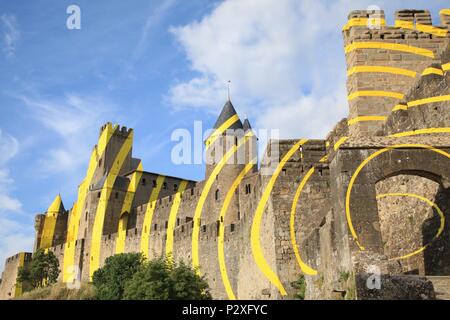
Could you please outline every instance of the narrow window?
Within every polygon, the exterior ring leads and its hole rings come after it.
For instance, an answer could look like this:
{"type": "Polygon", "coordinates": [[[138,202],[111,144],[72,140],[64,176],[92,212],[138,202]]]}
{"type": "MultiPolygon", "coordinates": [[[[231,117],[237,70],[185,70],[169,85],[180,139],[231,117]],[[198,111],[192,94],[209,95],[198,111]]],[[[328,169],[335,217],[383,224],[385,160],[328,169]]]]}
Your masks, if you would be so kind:
{"type": "Polygon", "coordinates": [[[97,198],[100,198],[101,196],[101,192],[98,192],[97,194],[97,198]]]}
{"type": "Polygon", "coordinates": [[[168,229],[168,221],[166,221],[165,224],[165,229],[168,229]]]}
{"type": "Polygon", "coordinates": [[[154,180],[153,179],[152,184],[154,188],[157,187],[157,182],[158,181],[154,180]]]}
{"type": "Polygon", "coordinates": [[[115,199],[118,199],[119,195],[119,194],[117,191],[115,194],[115,199]]]}
{"type": "Polygon", "coordinates": [[[218,201],[219,199],[219,190],[218,188],[215,192],[215,200],[218,201]]]}
{"type": "Polygon", "coordinates": [[[176,184],[174,184],[174,190],[175,192],[178,191],[178,185],[176,184]]]}
{"type": "Polygon", "coordinates": [[[167,189],[167,184],[165,181],[163,184],[163,189],[167,189]]]}
{"type": "Polygon", "coordinates": [[[142,185],[145,186],[146,184],[146,180],[144,177],[142,180],[142,185]]]}
{"type": "Polygon", "coordinates": [[[239,212],[238,210],[237,217],[238,215],[238,220],[242,219],[241,218],[240,210],[239,212]]]}
{"type": "Polygon", "coordinates": [[[287,171],[286,169],[282,169],[283,176],[284,175],[286,175],[287,171]]]}
{"type": "Polygon", "coordinates": [[[88,213],[86,210],[85,217],[85,221],[87,221],[88,217],[88,213]]]}
{"type": "Polygon", "coordinates": [[[101,167],[102,163],[102,159],[100,157],[99,161],[99,165],[97,166],[101,167]]]}
{"type": "Polygon", "coordinates": [[[154,224],[154,230],[157,231],[157,224],[154,224]]]}
{"type": "Polygon", "coordinates": [[[191,196],[195,195],[194,194],[194,189],[192,187],[191,192],[191,196]]]}

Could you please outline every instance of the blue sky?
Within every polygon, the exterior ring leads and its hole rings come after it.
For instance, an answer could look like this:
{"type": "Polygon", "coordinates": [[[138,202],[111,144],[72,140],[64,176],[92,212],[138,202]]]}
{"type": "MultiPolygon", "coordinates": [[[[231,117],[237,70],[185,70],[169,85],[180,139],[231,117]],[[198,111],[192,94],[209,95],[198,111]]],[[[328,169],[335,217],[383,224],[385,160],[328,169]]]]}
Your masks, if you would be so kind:
{"type": "Polygon", "coordinates": [[[255,128],[279,129],[282,137],[324,137],[336,121],[347,115],[344,57],[340,30],[349,11],[377,5],[386,11],[388,23],[392,24],[394,11],[403,8],[431,9],[436,25],[438,10],[446,7],[445,1],[376,1],[237,0],[221,1],[201,0],[121,1],[117,0],[77,1],[51,0],[0,0],[0,271],[5,257],[20,251],[32,249],[34,214],[45,211],[56,194],[61,193],[67,209],[75,199],[77,185],[84,176],[90,151],[96,141],[99,127],[108,121],[135,128],[134,156],[143,159],[144,170],[201,180],[204,173],[202,165],[177,166],[170,161],[171,150],[175,143],[170,140],[171,132],[178,127],[192,130],[194,120],[202,120],[204,128],[210,128],[226,99],[226,82],[231,79],[232,102],[242,116],[248,116],[255,128]],[[73,3],[81,8],[81,30],[67,30],[66,25],[66,8],[73,3]]]}

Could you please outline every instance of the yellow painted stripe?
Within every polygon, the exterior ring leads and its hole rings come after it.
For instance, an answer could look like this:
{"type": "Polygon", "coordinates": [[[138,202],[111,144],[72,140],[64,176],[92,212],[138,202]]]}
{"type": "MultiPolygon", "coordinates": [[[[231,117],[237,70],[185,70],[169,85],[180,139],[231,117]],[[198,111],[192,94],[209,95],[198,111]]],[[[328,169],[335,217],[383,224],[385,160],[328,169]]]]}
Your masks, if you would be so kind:
{"type": "Polygon", "coordinates": [[[240,119],[239,118],[237,114],[235,114],[228,119],[218,128],[217,128],[205,142],[206,146],[206,148],[210,148],[209,147],[219,136],[236,122],[240,119]]]}
{"type": "Polygon", "coordinates": [[[416,24],[416,30],[420,31],[421,32],[427,33],[435,35],[439,37],[444,37],[446,36],[448,32],[447,29],[444,29],[433,26],[432,25],[416,24]]]}
{"type": "Polygon", "coordinates": [[[215,181],[217,176],[228,161],[234,154],[241,145],[243,144],[253,135],[250,130],[244,137],[240,139],[237,145],[233,145],[230,149],[222,158],[219,162],[214,168],[208,179],[205,184],[196,207],[194,215],[194,223],[192,235],[192,265],[199,275],[200,272],[199,269],[199,235],[201,219],[202,212],[204,204],[212,186],[215,181]]]}
{"type": "Polygon", "coordinates": [[[399,104],[395,106],[392,110],[393,111],[403,110],[407,110],[408,106],[405,104],[399,104]]]}
{"type": "Polygon", "coordinates": [[[187,181],[183,180],[180,184],[178,190],[174,196],[173,201],[170,212],[168,222],[167,236],[166,245],[166,256],[169,261],[172,261],[173,254],[174,234],[174,230],[176,226],[177,215],[182,199],[182,195],[186,188],[188,183],[187,181]]]}
{"type": "Polygon", "coordinates": [[[44,224],[41,237],[39,248],[42,249],[48,248],[52,246],[57,218],[62,204],[62,200],[60,196],[61,195],[57,195],[47,211],[46,215],[44,219],[44,224]]]}
{"type": "Polygon", "coordinates": [[[395,27],[399,28],[410,29],[414,30],[414,23],[410,21],[400,20],[395,20],[395,27]]]}
{"type": "Polygon", "coordinates": [[[161,189],[165,179],[165,176],[158,176],[156,183],[156,187],[152,190],[149,201],[147,204],[146,211],[144,216],[144,220],[142,228],[140,250],[144,256],[144,257],[149,258],[149,245],[150,235],[152,227],[152,222],[153,216],[159,195],[161,189]]]}
{"type": "Polygon", "coordinates": [[[328,161],[328,155],[326,155],[320,159],[319,162],[322,163],[328,161]]]}
{"type": "Polygon", "coordinates": [[[348,123],[348,125],[352,125],[359,122],[376,121],[384,121],[388,118],[385,116],[360,116],[349,120],[348,123]]]}
{"type": "Polygon", "coordinates": [[[230,300],[236,300],[236,297],[231,286],[228,275],[226,265],[224,247],[225,220],[225,216],[228,210],[229,205],[235,193],[235,192],[242,180],[249,171],[253,168],[256,163],[257,159],[255,157],[251,162],[247,164],[234,181],[227,193],[222,207],[220,213],[219,220],[218,249],[218,255],[219,267],[222,279],[227,295],[230,300]]]}
{"type": "MultiPolygon", "coordinates": [[[[18,296],[22,295],[23,291],[23,284],[19,282],[16,279],[16,282],[14,292],[14,297],[18,297],[18,296]]],[[[19,254],[19,259],[18,268],[22,268],[24,267],[25,259],[25,254],[26,253],[22,252],[20,253],[19,254]]]]}
{"type": "Polygon", "coordinates": [[[430,150],[442,155],[450,159],[450,154],[442,150],[433,147],[428,145],[420,144],[400,144],[387,147],[379,150],[375,152],[366,158],[358,167],[353,174],[348,185],[346,193],[345,206],[345,210],[347,222],[350,232],[357,245],[361,250],[365,250],[364,246],[358,242],[358,236],[354,228],[351,216],[350,206],[351,194],[352,189],[357,177],[364,167],[372,160],[378,156],[388,151],[391,151],[395,149],[408,148],[417,148],[430,150]]]}
{"type": "Polygon", "coordinates": [[[440,11],[440,15],[450,15],[450,9],[443,9],[441,10],[440,11]]]}
{"type": "Polygon", "coordinates": [[[391,260],[395,260],[406,259],[411,257],[419,253],[424,251],[427,247],[441,235],[444,229],[445,225],[445,217],[442,211],[435,203],[424,197],[416,194],[408,193],[389,193],[385,194],[380,194],[375,198],[380,199],[387,197],[411,197],[416,198],[426,203],[437,211],[440,217],[440,226],[437,232],[432,240],[428,243],[417,250],[405,255],[399,257],[388,259],[391,260]]]}
{"type": "Polygon", "coordinates": [[[348,100],[350,101],[358,97],[384,97],[389,98],[402,99],[404,98],[404,94],[396,92],[385,91],[371,90],[361,90],[363,91],[358,91],[354,92],[348,96],[348,100]]]}
{"type": "Polygon", "coordinates": [[[135,194],[142,176],[143,172],[142,164],[140,161],[138,168],[133,174],[131,178],[130,183],[127,190],[124,201],[122,205],[121,214],[119,222],[116,240],[116,254],[123,253],[125,250],[126,235],[128,219],[131,209],[135,194]]]}
{"type": "Polygon", "coordinates": [[[417,76],[417,72],[401,68],[392,67],[380,66],[355,66],[348,70],[347,75],[349,76],[353,74],[360,73],[388,73],[392,74],[408,76],[413,78],[417,76]]]}
{"type": "Polygon", "coordinates": [[[423,56],[431,58],[435,57],[434,53],[430,50],[408,45],[392,43],[382,42],[378,42],[372,41],[374,42],[355,42],[345,47],[345,53],[348,53],[358,49],[382,49],[409,53],[423,56]]]}
{"type": "Polygon", "coordinates": [[[403,137],[419,135],[423,134],[442,133],[450,133],[450,127],[444,128],[446,127],[442,128],[430,128],[420,129],[412,131],[401,132],[399,133],[389,135],[389,137],[403,137]]]}
{"type": "Polygon", "coordinates": [[[346,31],[355,26],[364,26],[366,27],[378,25],[383,26],[387,25],[385,19],[381,18],[353,18],[349,20],[348,20],[347,24],[341,29],[344,31],[346,31]]]}
{"type": "Polygon", "coordinates": [[[300,255],[296,239],[295,226],[295,222],[296,210],[299,198],[304,187],[307,182],[316,169],[312,167],[303,178],[295,194],[291,209],[290,222],[290,233],[291,241],[295,255],[297,261],[303,273],[307,275],[317,275],[317,271],[309,266],[305,263],[303,261],[300,255]]]}
{"type": "Polygon", "coordinates": [[[131,131],[122,145],[116,157],[103,185],[95,216],[92,234],[90,258],[90,266],[89,271],[90,279],[92,279],[93,274],[99,267],[100,262],[101,244],[105,216],[113,186],[127,156],[131,150],[133,141],[133,131],[131,131]]]}
{"type": "Polygon", "coordinates": [[[450,95],[446,95],[442,96],[439,96],[422,99],[408,102],[408,108],[419,106],[426,104],[440,102],[450,101],[450,95]]]}
{"type": "Polygon", "coordinates": [[[447,64],[444,64],[441,66],[443,71],[445,72],[449,70],[450,70],[450,63],[445,63],[447,64]]]}
{"type": "Polygon", "coordinates": [[[424,76],[432,74],[443,76],[444,74],[443,70],[441,69],[436,68],[432,67],[431,67],[424,69],[424,71],[422,72],[422,76],[424,76]]]}
{"type": "Polygon", "coordinates": [[[335,143],[333,147],[335,152],[336,151],[337,151],[344,142],[345,144],[345,141],[350,137],[343,136],[345,137],[342,137],[335,143]]]}
{"type": "Polygon", "coordinates": [[[94,149],[91,155],[86,176],[82,183],[79,186],[77,199],[71,211],[68,224],[67,239],[64,249],[63,270],[63,282],[72,283],[75,279],[74,270],[77,270],[75,264],[75,245],[78,235],[78,230],[80,221],[83,211],[88,190],[97,167],[98,159],[102,157],[114,131],[119,127],[117,125],[113,128],[109,122],[101,134],[97,145],[94,149]]]}
{"type": "Polygon", "coordinates": [[[256,209],[251,229],[251,246],[254,259],[259,268],[269,281],[276,286],[283,296],[287,295],[286,291],[276,273],[271,269],[264,256],[260,241],[260,236],[261,222],[267,202],[280,172],[286,163],[292,156],[303,144],[307,142],[307,139],[302,139],[295,144],[286,154],[282,159],[275,170],[268,183],[262,195],[259,203],[256,209]]]}

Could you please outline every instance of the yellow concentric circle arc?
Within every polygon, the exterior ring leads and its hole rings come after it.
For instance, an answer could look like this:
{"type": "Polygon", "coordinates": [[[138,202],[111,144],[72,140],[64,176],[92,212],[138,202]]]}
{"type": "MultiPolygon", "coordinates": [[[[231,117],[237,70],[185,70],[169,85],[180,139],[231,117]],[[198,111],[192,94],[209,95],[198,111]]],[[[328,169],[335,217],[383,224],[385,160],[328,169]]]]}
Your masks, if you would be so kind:
{"type": "Polygon", "coordinates": [[[359,243],[357,234],[352,223],[350,207],[351,193],[354,183],[359,174],[366,165],[372,160],[383,153],[397,149],[406,148],[417,148],[430,150],[442,155],[450,159],[450,154],[444,151],[428,145],[422,144],[398,144],[381,149],[375,152],[365,159],[358,167],[355,171],[350,180],[346,193],[345,205],[345,209],[346,217],[349,229],[352,236],[360,250],[365,250],[365,248],[359,243]]]}
{"type": "Polygon", "coordinates": [[[406,259],[411,257],[423,251],[435,240],[441,235],[444,229],[445,225],[445,216],[441,209],[432,201],[422,196],[416,194],[410,193],[388,193],[384,194],[380,194],[375,198],[379,199],[392,196],[393,197],[397,196],[398,197],[411,197],[416,198],[426,203],[433,208],[435,208],[438,213],[440,217],[440,226],[436,234],[430,242],[418,249],[410,253],[403,255],[399,257],[388,259],[391,260],[397,260],[406,259]]]}

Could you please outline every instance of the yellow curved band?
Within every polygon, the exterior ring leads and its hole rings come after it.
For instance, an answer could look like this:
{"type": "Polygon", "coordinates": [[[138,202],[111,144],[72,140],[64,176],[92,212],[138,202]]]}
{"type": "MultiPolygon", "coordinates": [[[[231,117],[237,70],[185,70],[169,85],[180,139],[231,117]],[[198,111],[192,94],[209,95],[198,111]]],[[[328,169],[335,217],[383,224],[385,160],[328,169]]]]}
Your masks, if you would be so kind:
{"type": "Polygon", "coordinates": [[[399,133],[389,135],[388,137],[402,137],[419,135],[423,134],[442,133],[450,133],[450,127],[444,128],[446,127],[442,128],[430,128],[420,129],[412,131],[401,132],[399,133]]]}
{"type": "Polygon", "coordinates": [[[360,116],[349,120],[348,123],[348,125],[352,125],[360,122],[375,121],[384,121],[388,118],[385,116],[360,116]]]}
{"type": "Polygon", "coordinates": [[[206,149],[208,149],[211,144],[225,131],[230,127],[236,122],[240,119],[239,118],[237,114],[235,114],[225,121],[220,127],[215,130],[205,142],[206,146],[206,149]]]}
{"type": "Polygon", "coordinates": [[[430,75],[432,74],[436,75],[443,76],[444,74],[443,70],[438,68],[432,67],[431,67],[424,69],[424,71],[422,72],[422,76],[430,75]]]}
{"type": "Polygon", "coordinates": [[[348,95],[348,100],[350,101],[358,97],[385,97],[389,98],[402,99],[404,98],[404,94],[396,92],[385,91],[371,90],[361,90],[363,91],[358,91],[351,93],[353,94],[348,95]]]}
{"type": "Polygon", "coordinates": [[[353,74],[360,73],[388,73],[398,75],[402,75],[414,78],[417,76],[417,72],[401,68],[392,67],[380,66],[356,66],[351,68],[347,71],[347,75],[349,76],[353,74]]]}
{"type": "Polygon", "coordinates": [[[346,217],[349,229],[353,238],[361,251],[366,249],[358,242],[358,237],[353,225],[351,217],[350,205],[351,195],[352,188],[355,181],[359,174],[366,165],[372,160],[378,156],[388,151],[391,151],[395,149],[408,148],[418,148],[430,150],[442,155],[450,159],[450,154],[442,150],[433,147],[428,145],[420,144],[398,144],[400,145],[395,145],[385,148],[379,150],[375,152],[365,159],[358,167],[355,171],[351,178],[347,189],[345,203],[345,209],[346,217]]]}
{"type": "Polygon", "coordinates": [[[450,95],[442,95],[444,96],[439,96],[422,99],[412,101],[408,102],[408,108],[418,106],[424,105],[424,104],[440,102],[450,101],[450,95]]]}
{"type": "Polygon", "coordinates": [[[377,42],[373,41],[374,42],[355,42],[345,47],[345,53],[348,53],[358,49],[383,49],[387,50],[398,51],[408,53],[419,55],[431,58],[435,58],[434,52],[430,50],[418,47],[401,44],[381,42],[377,42]]]}
{"type": "Polygon", "coordinates": [[[173,202],[171,208],[169,216],[167,233],[166,248],[166,256],[169,261],[172,261],[173,257],[174,232],[176,225],[177,215],[182,199],[182,195],[186,188],[188,183],[187,181],[183,180],[180,184],[178,190],[174,196],[173,202]]]}
{"type": "Polygon", "coordinates": [[[381,18],[353,18],[349,20],[348,20],[347,24],[341,29],[344,31],[346,31],[355,26],[364,26],[366,27],[378,25],[376,26],[383,26],[387,25],[385,19],[381,18]]]}
{"type": "Polygon", "coordinates": [[[345,144],[345,141],[350,137],[345,136],[343,137],[342,137],[335,143],[333,147],[334,151],[337,151],[344,142],[345,144]]]}
{"type": "Polygon", "coordinates": [[[249,171],[253,168],[256,163],[257,159],[255,157],[251,162],[247,164],[234,181],[226,195],[223,205],[220,212],[219,221],[218,248],[218,255],[219,267],[222,279],[227,295],[230,300],[236,300],[236,297],[231,286],[228,275],[226,265],[224,248],[225,218],[229,205],[235,193],[235,192],[242,180],[249,171]]]}
{"type": "Polygon", "coordinates": [[[165,179],[165,176],[157,176],[156,186],[152,189],[149,200],[147,204],[141,233],[141,237],[140,250],[146,259],[149,257],[149,242],[152,226],[152,222],[155,209],[157,202],[158,197],[165,179]]]}
{"type": "Polygon", "coordinates": [[[260,242],[260,232],[261,222],[264,212],[265,207],[275,183],[282,169],[286,163],[292,156],[303,144],[307,142],[307,139],[302,139],[295,144],[286,154],[282,159],[275,170],[268,183],[263,193],[256,209],[251,229],[251,246],[254,259],[259,268],[269,281],[277,287],[281,295],[285,296],[287,293],[276,273],[271,268],[264,257],[260,242]]]}
{"type": "Polygon", "coordinates": [[[426,198],[416,194],[406,193],[389,193],[387,194],[381,194],[376,197],[378,199],[391,196],[396,196],[411,197],[416,198],[425,202],[430,206],[434,208],[438,213],[440,217],[440,226],[436,234],[432,240],[427,244],[418,249],[408,254],[399,257],[388,259],[391,260],[395,260],[406,259],[411,257],[423,251],[435,240],[441,235],[444,229],[445,225],[445,218],[444,214],[440,208],[433,202],[426,198]]]}
{"type": "Polygon", "coordinates": [[[315,168],[313,166],[303,178],[295,194],[291,209],[290,222],[290,233],[291,241],[295,255],[297,261],[303,273],[309,275],[317,275],[317,271],[309,266],[305,263],[303,261],[300,255],[296,239],[295,226],[295,220],[297,204],[303,189],[309,179],[314,172],[315,168]]]}
{"type": "Polygon", "coordinates": [[[204,204],[211,188],[216,179],[216,177],[228,161],[235,153],[239,147],[240,147],[253,135],[250,130],[244,137],[240,139],[237,145],[233,145],[222,158],[219,162],[214,168],[208,179],[205,184],[197,204],[194,215],[194,224],[192,234],[192,265],[198,274],[200,274],[199,266],[199,235],[201,219],[204,204]]]}

